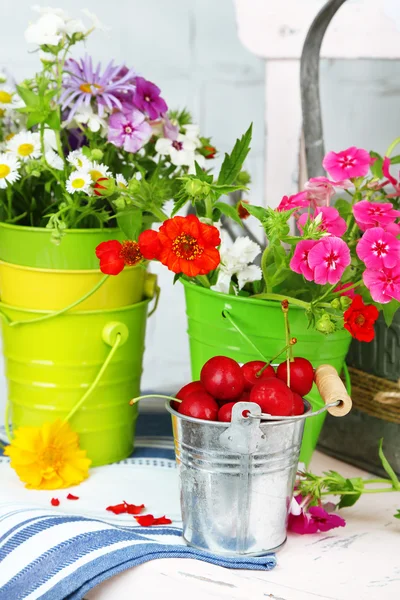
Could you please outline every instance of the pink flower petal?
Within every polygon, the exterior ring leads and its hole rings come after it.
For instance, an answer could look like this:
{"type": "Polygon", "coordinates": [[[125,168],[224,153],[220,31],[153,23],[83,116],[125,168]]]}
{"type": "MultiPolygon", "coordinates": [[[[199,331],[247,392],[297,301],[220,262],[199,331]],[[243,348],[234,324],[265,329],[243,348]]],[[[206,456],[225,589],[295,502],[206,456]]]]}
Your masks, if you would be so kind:
{"type": "Polygon", "coordinates": [[[338,153],[330,152],[326,155],[323,161],[323,166],[324,168],[334,180],[339,181],[350,178],[363,177],[368,173],[372,160],[369,154],[366,150],[353,147],[347,149],[338,153]]]}

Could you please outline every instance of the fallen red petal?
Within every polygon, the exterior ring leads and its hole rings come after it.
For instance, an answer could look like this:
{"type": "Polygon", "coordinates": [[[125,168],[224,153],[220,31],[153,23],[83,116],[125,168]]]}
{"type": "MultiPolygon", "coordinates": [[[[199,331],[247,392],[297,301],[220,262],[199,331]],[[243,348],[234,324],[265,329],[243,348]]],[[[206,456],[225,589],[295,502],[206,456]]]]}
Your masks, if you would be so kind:
{"type": "Polygon", "coordinates": [[[105,509],[117,515],[122,514],[127,512],[127,511],[125,503],[121,503],[123,504],[118,504],[113,506],[109,506],[105,509]]]}
{"type": "Polygon", "coordinates": [[[51,501],[51,505],[54,506],[59,506],[60,502],[58,498],[52,498],[51,501]]]}
{"type": "Polygon", "coordinates": [[[70,493],[67,495],[67,499],[70,500],[78,500],[79,498],[79,497],[74,495],[70,493]]]}
{"type": "Polygon", "coordinates": [[[154,525],[162,525],[171,524],[172,522],[173,521],[165,516],[161,516],[163,517],[156,518],[154,521],[154,525]]]}
{"type": "Polygon", "coordinates": [[[146,515],[137,516],[133,517],[135,518],[139,525],[146,527],[151,526],[154,524],[155,520],[154,516],[150,514],[146,515]]]}
{"type": "Polygon", "coordinates": [[[126,507],[126,511],[127,513],[132,515],[136,515],[140,514],[145,507],[145,505],[144,504],[140,505],[129,504],[124,501],[125,507],[126,507]]]}

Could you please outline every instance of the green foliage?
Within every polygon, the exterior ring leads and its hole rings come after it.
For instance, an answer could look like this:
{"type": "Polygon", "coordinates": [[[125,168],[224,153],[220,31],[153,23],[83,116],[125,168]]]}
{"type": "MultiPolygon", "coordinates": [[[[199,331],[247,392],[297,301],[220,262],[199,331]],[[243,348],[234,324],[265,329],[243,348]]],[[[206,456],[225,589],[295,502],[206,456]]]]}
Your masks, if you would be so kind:
{"type": "Polygon", "coordinates": [[[383,467],[385,471],[388,475],[390,479],[395,490],[400,491],[400,482],[397,476],[392,467],[386,458],[383,452],[383,438],[381,438],[379,442],[379,456],[383,467]]]}
{"type": "Polygon", "coordinates": [[[222,202],[217,202],[214,204],[214,208],[218,209],[221,213],[230,218],[243,227],[243,225],[242,221],[239,216],[237,211],[236,208],[229,204],[222,202]]]}
{"type": "Polygon", "coordinates": [[[220,185],[230,185],[234,184],[241,170],[243,164],[250,150],[250,144],[252,136],[252,124],[241,138],[237,140],[232,151],[229,155],[226,152],[218,178],[217,183],[220,185]]]}
{"type": "Polygon", "coordinates": [[[382,310],[386,325],[389,327],[392,323],[394,317],[396,313],[400,306],[400,302],[394,299],[392,299],[389,303],[385,304],[382,305],[382,310]]]}

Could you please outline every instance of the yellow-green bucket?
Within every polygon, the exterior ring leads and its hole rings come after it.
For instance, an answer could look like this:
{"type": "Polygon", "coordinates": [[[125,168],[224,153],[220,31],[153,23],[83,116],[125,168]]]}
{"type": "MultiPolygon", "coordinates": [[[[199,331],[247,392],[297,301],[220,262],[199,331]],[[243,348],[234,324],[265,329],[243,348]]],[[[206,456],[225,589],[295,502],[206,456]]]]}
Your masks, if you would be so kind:
{"type": "Polygon", "coordinates": [[[5,372],[8,384],[8,406],[13,428],[24,426],[37,426],[74,414],[69,420],[73,429],[78,433],[81,447],[86,450],[93,466],[106,464],[126,458],[132,452],[137,408],[129,405],[130,400],[139,395],[147,312],[149,299],[130,306],[106,310],[80,311],[54,316],[43,311],[23,310],[1,303],[0,308],[2,319],[5,372]],[[84,398],[91,389],[91,394],[84,398]]]}

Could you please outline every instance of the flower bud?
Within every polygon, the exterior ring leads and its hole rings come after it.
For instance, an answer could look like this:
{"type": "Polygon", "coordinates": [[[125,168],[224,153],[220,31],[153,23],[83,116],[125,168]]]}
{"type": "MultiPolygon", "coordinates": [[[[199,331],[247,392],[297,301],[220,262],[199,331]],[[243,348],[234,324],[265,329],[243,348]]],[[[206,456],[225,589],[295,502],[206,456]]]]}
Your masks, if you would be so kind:
{"type": "Polygon", "coordinates": [[[243,170],[238,175],[236,179],[237,183],[241,185],[247,185],[251,182],[251,178],[249,173],[247,171],[243,170]]]}
{"type": "Polygon", "coordinates": [[[136,180],[138,179],[132,178],[128,183],[128,192],[134,195],[139,192],[139,191],[141,187],[140,181],[136,180]]]}
{"type": "Polygon", "coordinates": [[[94,186],[94,194],[98,196],[104,197],[108,197],[112,195],[115,191],[116,187],[115,180],[112,178],[100,177],[96,182],[94,186]]]}
{"type": "Polygon", "coordinates": [[[93,149],[92,151],[91,149],[91,154],[92,160],[97,161],[99,161],[103,159],[104,153],[99,149],[93,149]]]}
{"type": "Polygon", "coordinates": [[[341,305],[340,303],[340,299],[339,298],[335,298],[331,303],[332,308],[337,309],[339,309],[341,305]]]}
{"type": "Polygon", "coordinates": [[[344,295],[340,297],[340,304],[341,308],[345,311],[351,305],[352,301],[353,300],[349,297],[344,295]]]}
{"type": "Polygon", "coordinates": [[[201,196],[203,192],[203,182],[197,179],[191,179],[186,182],[185,187],[186,192],[191,196],[201,196]]]}
{"type": "Polygon", "coordinates": [[[321,332],[325,334],[329,334],[334,332],[336,328],[335,329],[335,324],[331,321],[330,316],[326,313],[317,321],[316,325],[316,329],[321,332]]]}

